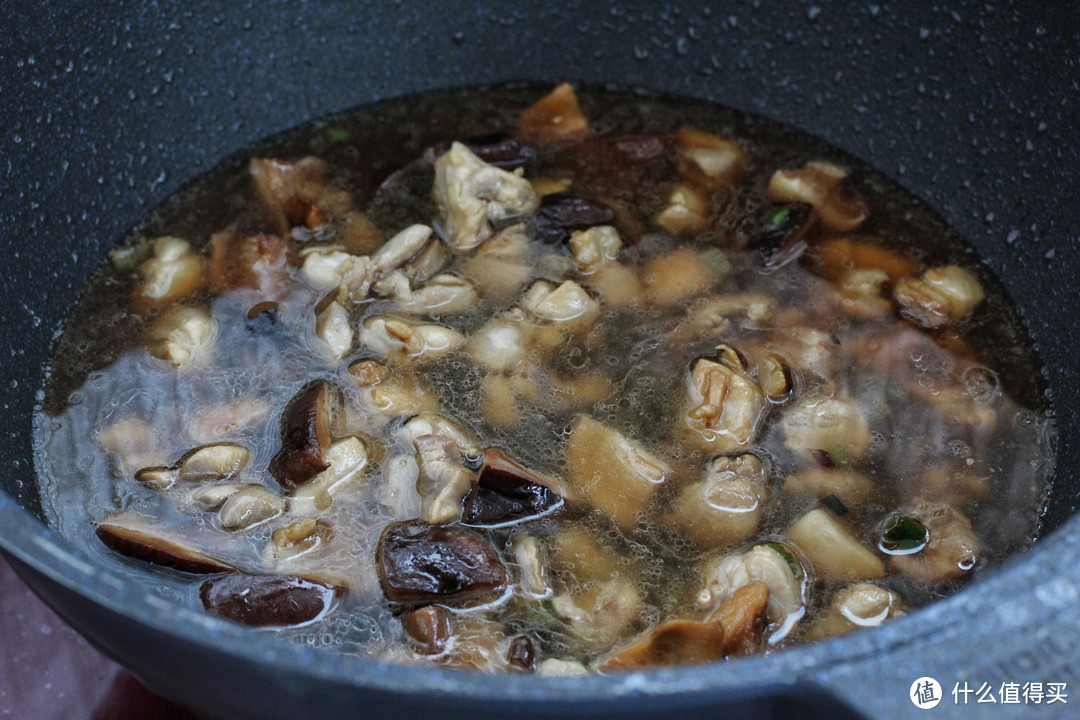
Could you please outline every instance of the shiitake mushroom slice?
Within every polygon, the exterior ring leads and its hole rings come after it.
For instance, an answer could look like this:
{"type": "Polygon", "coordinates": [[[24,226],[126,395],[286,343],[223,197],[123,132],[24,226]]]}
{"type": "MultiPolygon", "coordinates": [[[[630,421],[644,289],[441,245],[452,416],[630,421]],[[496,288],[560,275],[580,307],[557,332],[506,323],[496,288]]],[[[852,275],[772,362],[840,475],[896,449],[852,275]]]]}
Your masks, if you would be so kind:
{"type": "Polygon", "coordinates": [[[96,536],[114,552],[153,564],[195,574],[207,574],[234,571],[232,566],[203,552],[186,540],[164,528],[152,525],[149,521],[129,513],[119,513],[100,522],[96,529],[96,536]]]}
{"type": "Polygon", "coordinates": [[[420,519],[389,524],[380,537],[376,558],[378,573],[385,596],[392,601],[428,603],[466,600],[495,594],[505,586],[508,580],[508,573],[496,549],[489,540],[464,527],[452,525],[430,525],[420,519]]]}
{"type": "Polygon", "coordinates": [[[549,487],[541,475],[523,466],[500,450],[491,448],[484,452],[476,484],[465,500],[462,520],[465,524],[483,526],[504,525],[548,512],[563,503],[563,499],[549,487]]]}
{"type": "Polygon", "coordinates": [[[312,621],[328,611],[341,589],[329,584],[291,575],[254,575],[234,574],[207,580],[200,588],[200,598],[207,611],[218,616],[244,625],[260,627],[297,625],[312,621]]]}
{"type": "Polygon", "coordinates": [[[304,484],[329,467],[326,455],[331,443],[331,424],[334,405],[338,398],[338,390],[327,380],[315,380],[303,387],[289,402],[282,416],[281,429],[282,444],[280,449],[270,461],[269,472],[286,490],[293,491],[298,486],[304,484]]]}

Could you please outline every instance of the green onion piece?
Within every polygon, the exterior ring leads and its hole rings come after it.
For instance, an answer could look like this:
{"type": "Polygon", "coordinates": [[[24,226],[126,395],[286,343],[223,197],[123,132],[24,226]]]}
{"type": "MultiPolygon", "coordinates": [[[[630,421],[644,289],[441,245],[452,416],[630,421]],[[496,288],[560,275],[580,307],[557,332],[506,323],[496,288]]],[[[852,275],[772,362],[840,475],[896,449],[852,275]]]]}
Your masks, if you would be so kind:
{"type": "Polygon", "coordinates": [[[790,567],[796,579],[801,579],[804,572],[801,564],[789,548],[784,544],[777,542],[769,542],[764,544],[779,554],[790,567]]]}
{"type": "Polygon", "coordinates": [[[327,129],[327,134],[330,139],[335,142],[342,142],[348,140],[350,137],[350,132],[342,128],[331,127],[327,129]]]}
{"type": "Polygon", "coordinates": [[[878,547],[885,553],[896,555],[912,554],[923,549],[929,541],[929,531],[919,520],[905,515],[895,514],[886,521],[878,547]]]}
{"type": "Polygon", "coordinates": [[[781,225],[789,218],[791,211],[789,207],[782,206],[768,208],[762,212],[761,218],[764,224],[768,226],[772,226],[776,227],[781,225]]]}

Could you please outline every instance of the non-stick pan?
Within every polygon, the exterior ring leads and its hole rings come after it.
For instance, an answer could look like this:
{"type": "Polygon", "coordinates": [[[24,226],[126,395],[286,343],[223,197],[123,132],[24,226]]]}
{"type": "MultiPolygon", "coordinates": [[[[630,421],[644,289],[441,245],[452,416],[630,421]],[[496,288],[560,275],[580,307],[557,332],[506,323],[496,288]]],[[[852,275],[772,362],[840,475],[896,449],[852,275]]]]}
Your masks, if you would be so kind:
{"type": "MultiPolygon", "coordinates": [[[[6,2],[0,9],[0,222],[6,265],[1,291],[0,544],[25,579],[79,631],[136,672],[154,690],[214,718],[622,716],[841,717],[835,697],[874,717],[920,714],[908,697],[912,682],[925,675],[939,680],[945,696],[935,713],[967,716],[950,692],[956,684],[1065,683],[1080,704],[1080,519],[1071,518],[1080,486],[1079,250],[1080,16],[1067,2],[994,2],[630,2],[254,3],[6,2]],[[386,666],[294,647],[152,598],[141,589],[109,578],[42,523],[31,451],[31,416],[56,332],[89,275],[129,227],[187,181],[260,137],[356,104],[437,88],[518,80],[551,83],[565,79],[594,84],[615,83],[716,101],[806,130],[878,168],[924,200],[971,242],[1020,309],[1045,369],[1058,427],[1057,466],[1042,539],[1029,551],[959,594],[876,630],[762,657],[721,664],[604,678],[479,677],[457,672],[386,666]]],[[[997,705],[994,717],[1033,717],[1067,707],[997,705]]]]}

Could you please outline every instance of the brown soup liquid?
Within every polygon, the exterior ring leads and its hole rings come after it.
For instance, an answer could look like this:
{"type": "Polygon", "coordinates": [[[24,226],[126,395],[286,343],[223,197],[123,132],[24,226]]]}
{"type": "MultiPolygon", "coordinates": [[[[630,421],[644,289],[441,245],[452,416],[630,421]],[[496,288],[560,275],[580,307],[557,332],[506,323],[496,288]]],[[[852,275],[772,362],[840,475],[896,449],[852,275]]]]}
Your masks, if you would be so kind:
{"type": "Polygon", "coordinates": [[[720,660],[879,625],[960,588],[1034,542],[1047,491],[1052,433],[1043,378],[1022,326],[995,279],[937,216],[881,175],[806,135],[722,107],[635,92],[514,87],[435,93],[367,106],[307,124],[236,155],[163,205],[115,250],[74,308],[59,338],[36,423],[36,457],[45,509],[54,528],[99,562],[154,595],[335,652],[469,669],[569,674],[720,660]]]}

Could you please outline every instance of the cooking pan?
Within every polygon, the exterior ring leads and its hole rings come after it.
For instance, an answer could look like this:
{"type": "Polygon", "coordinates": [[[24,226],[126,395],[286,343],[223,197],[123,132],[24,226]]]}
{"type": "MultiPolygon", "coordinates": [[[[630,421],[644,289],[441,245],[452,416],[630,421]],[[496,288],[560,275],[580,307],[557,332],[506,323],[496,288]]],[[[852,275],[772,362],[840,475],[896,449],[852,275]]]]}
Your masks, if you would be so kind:
{"type": "MultiPolygon", "coordinates": [[[[760,2],[462,3],[90,3],[62,0],[42,5],[6,3],[0,11],[0,223],[8,266],[0,290],[3,442],[0,446],[0,545],[29,584],[93,643],[134,670],[155,691],[215,718],[514,716],[650,717],[677,712],[689,717],[844,717],[839,701],[870,716],[902,717],[920,712],[907,697],[915,679],[930,675],[943,685],[942,715],[966,713],[950,694],[954,684],[1063,683],[1080,698],[1080,518],[1072,518],[1080,486],[1079,360],[1080,204],[1076,198],[1080,121],[1080,18],[1067,3],[760,2]],[[615,83],[716,101],[803,129],[882,170],[936,210],[971,243],[1019,308],[1045,370],[1057,424],[1057,464],[1040,542],[963,592],[878,629],[761,657],[720,664],[603,678],[480,677],[458,672],[388,666],[313,652],[173,605],[100,572],[85,555],[43,525],[31,448],[31,415],[58,327],[90,275],[128,228],[186,182],[261,137],[353,105],[437,88],[515,81],[549,84],[565,79],[599,85],[615,83]]],[[[1027,705],[998,705],[994,717],[1035,717],[1027,705]]]]}

